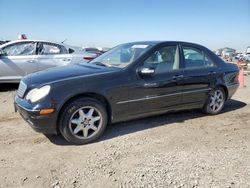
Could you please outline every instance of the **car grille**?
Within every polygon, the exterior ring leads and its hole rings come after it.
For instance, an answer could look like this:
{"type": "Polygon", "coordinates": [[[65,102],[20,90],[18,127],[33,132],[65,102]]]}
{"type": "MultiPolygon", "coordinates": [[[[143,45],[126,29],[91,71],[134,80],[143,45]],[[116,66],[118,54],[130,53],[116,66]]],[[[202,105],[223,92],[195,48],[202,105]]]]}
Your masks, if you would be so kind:
{"type": "Polygon", "coordinates": [[[24,95],[27,88],[26,84],[21,81],[18,88],[17,95],[22,98],[23,98],[24,95]]]}

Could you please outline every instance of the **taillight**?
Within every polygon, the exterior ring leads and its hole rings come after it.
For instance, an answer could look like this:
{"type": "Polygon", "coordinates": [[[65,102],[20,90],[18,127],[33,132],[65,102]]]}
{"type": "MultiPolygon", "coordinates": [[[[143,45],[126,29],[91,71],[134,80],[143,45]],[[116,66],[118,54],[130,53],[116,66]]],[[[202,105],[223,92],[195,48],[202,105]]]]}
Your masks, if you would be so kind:
{"type": "Polygon", "coordinates": [[[85,57],[82,59],[87,60],[89,61],[95,59],[92,57],[85,57]]]}
{"type": "Polygon", "coordinates": [[[238,82],[239,80],[239,74],[237,74],[234,79],[235,82],[238,82]]]}

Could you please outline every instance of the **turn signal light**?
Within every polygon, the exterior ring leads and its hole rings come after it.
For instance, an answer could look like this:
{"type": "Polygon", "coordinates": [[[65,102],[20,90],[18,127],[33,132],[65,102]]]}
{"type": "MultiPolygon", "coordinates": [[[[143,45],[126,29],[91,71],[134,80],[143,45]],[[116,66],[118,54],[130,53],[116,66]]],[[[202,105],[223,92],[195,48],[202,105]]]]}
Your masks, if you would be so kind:
{"type": "Polygon", "coordinates": [[[40,110],[40,115],[44,115],[53,113],[55,110],[56,109],[50,108],[48,109],[44,109],[40,110]]]}

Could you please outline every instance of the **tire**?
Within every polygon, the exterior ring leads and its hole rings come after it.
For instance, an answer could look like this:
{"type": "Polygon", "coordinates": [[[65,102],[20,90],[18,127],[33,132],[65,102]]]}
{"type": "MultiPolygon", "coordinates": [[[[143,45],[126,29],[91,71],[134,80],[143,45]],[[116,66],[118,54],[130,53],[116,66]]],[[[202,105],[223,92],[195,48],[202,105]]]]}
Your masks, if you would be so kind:
{"type": "Polygon", "coordinates": [[[210,115],[215,115],[219,113],[220,113],[224,106],[226,98],[225,92],[223,88],[219,87],[217,88],[215,88],[213,92],[210,95],[207,100],[203,108],[203,112],[210,115]]]}
{"type": "Polygon", "coordinates": [[[89,143],[94,141],[102,135],[106,128],[108,120],[107,113],[105,108],[103,104],[97,100],[92,98],[79,98],[66,105],[66,106],[60,115],[59,128],[62,135],[68,142],[78,145],[85,144],[89,143]]]}

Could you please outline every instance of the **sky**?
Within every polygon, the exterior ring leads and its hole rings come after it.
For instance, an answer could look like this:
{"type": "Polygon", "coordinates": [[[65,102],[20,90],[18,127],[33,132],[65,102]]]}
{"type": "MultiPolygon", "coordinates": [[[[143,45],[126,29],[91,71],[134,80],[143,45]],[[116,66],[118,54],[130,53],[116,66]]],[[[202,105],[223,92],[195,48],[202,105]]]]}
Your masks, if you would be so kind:
{"type": "Polygon", "coordinates": [[[65,43],[76,46],[93,46],[112,47],[121,43],[136,41],[153,40],[173,40],[193,42],[201,44],[213,50],[224,47],[231,47],[243,52],[247,46],[250,46],[250,0],[149,0],[52,0],[0,0],[0,40],[13,40],[17,39],[18,34],[24,33],[30,39],[40,39],[60,42],[66,39],[65,43]]]}

